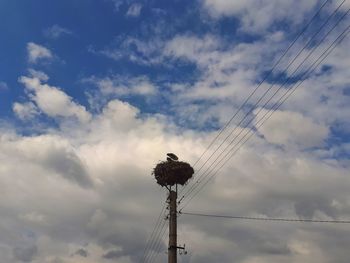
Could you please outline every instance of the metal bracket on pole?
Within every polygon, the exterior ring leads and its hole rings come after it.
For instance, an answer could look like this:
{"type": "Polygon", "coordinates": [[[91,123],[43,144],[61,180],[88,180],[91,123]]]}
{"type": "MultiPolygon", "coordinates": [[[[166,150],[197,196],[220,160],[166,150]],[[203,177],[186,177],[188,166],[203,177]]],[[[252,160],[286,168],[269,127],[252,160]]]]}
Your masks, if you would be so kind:
{"type": "Polygon", "coordinates": [[[179,250],[179,254],[182,255],[182,254],[186,255],[188,253],[185,247],[185,243],[183,246],[183,247],[178,246],[177,249],[179,250]]]}

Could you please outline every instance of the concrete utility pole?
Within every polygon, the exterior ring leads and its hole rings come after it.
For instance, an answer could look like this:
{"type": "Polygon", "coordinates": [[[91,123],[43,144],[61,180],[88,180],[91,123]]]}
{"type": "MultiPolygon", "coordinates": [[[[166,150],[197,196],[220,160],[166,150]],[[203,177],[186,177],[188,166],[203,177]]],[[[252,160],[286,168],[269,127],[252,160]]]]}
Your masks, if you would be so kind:
{"type": "Polygon", "coordinates": [[[170,189],[169,194],[168,203],[169,201],[169,212],[170,210],[169,217],[169,239],[168,258],[168,262],[171,263],[177,263],[177,248],[178,250],[177,243],[177,192],[170,189]]]}

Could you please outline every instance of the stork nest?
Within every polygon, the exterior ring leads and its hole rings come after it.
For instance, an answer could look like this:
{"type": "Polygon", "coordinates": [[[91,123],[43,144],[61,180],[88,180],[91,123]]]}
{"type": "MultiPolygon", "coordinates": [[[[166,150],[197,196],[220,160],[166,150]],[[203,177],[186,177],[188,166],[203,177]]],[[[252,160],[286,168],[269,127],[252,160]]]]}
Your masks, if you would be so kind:
{"type": "Polygon", "coordinates": [[[169,161],[163,161],[157,164],[152,173],[155,177],[156,180],[159,185],[164,186],[172,186],[176,184],[184,185],[190,178],[192,178],[194,171],[192,167],[187,163],[186,162],[167,160],[169,161]]]}

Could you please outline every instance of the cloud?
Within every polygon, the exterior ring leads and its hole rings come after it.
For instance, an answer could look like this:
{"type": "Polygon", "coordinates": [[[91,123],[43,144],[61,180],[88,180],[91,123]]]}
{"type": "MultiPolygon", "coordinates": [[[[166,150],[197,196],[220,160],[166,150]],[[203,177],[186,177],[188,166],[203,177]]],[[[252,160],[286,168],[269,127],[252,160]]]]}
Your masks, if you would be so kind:
{"type": "Polygon", "coordinates": [[[23,262],[32,262],[35,256],[37,255],[38,251],[37,247],[35,246],[31,246],[29,247],[23,247],[25,248],[18,247],[14,248],[13,252],[15,259],[20,261],[23,262]]]}
{"type": "Polygon", "coordinates": [[[32,102],[22,103],[15,102],[13,105],[13,110],[17,117],[23,120],[29,120],[39,114],[39,112],[36,106],[32,102]]]}
{"type": "MultiPolygon", "coordinates": [[[[172,96],[172,103],[182,118],[194,116],[194,119],[200,120],[196,115],[211,117],[215,114],[219,119],[226,118],[230,115],[217,116],[217,112],[225,112],[217,108],[226,109],[231,108],[232,115],[258,84],[267,74],[277,58],[283,53],[283,48],[288,45],[283,33],[279,31],[251,43],[229,44],[218,36],[208,35],[200,37],[188,35],[179,35],[168,41],[164,49],[165,56],[172,59],[194,64],[201,71],[195,83],[173,83],[172,87],[182,87],[181,91],[173,89],[177,96],[172,96]],[[195,103],[199,101],[206,102],[206,106],[202,103],[195,103]],[[216,112],[212,116],[211,112],[216,112]]],[[[349,97],[344,95],[348,80],[347,73],[341,73],[346,69],[347,65],[336,64],[349,41],[345,39],[335,52],[312,74],[307,79],[303,80],[303,84],[284,105],[285,109],[306,114],[315,122],[330,127],[338,123],[343,123],[350,108],[345,105],[349,97]],[[326,74],[322,74],[322,66],[332,68],[326,74]],[[331,88],[335,86],[339,87],[337,89],[331,88]]],[[[266,106],[270,107],[282,94],[286,87],[282,87],[278,79],[264,82],[250,100],[250,108],[269,88],[270,90],[260,102],[260,108],[278,89],[283,88],[266,106]]],[[[284,73],[284,69],[302,45],[302,43],[297,43],[284,58],[274,72],[276,75],[284,73]]],[[[329,40],[321,45],[320,50],[324,50],[329,44],[329,40]]],[[[306,63],[312,63],[313,59],[306,63]]],[[[298,64],[294,63],[293,68],[298,64]]]]}
{"type": "Polygon", "coordinates": [[[129,36],[125,37],[119,37],[115,39],[111,45],[107,47],[97,51],[90,47],[89,52],[96,54],[102,55],[111,59],[118,61],[124,59],[126,59],[134,63],[144,65],[151,65],[158,64],[163,62],[163,58],[161,57],[161,53],[164,47],[164,42],[156,38],[149,41],[142,40],[132,37],[129,36]]]}
{"type": "Polygon", "coordinates": [[[56,24],[48,28],[44,31],[44,35],[49,38],[53,39],[57,39],[64,35],[71,35],[73,34],[72,31],[71,31],[56,24]]]}
{"type": "Polygon", "coordinates": [[[121,257],[122,255],[121,251],[115,250],[110,250],[112,251],[108,251],[104,256],[103,254],[103,258],[110,259],[115,259],[121,257]]]}
{"type": "MultiPolygon", "coordinates": [[[[222,124],[233,115],[235,111],[249,94],[255,85],[256,80],[260,78],[260,73],[264,72],[268,69],[267,62],[276,51],[272,47],[278,48],[280,42],[284,39],[271,37],[252,43],[229,44],[224,40],[217,36],[211,35],[206,35],[201,37],[185,34],[187,35],[178,35],[166,43],[164,50],[164,56],[174,61],[183,61],[195,65],[199,72],[198,77],[195,82],[190,84],[182,83],[182,90],[173,89],[174,95],[171,102],[182,119],[188,116],[193,118],[192,122],[198,120],[197,124],[202,127],[209,123],[205,119],[211,122],[217,120],[222,124]],[[200,101],[203,103],[195,103],[200,101]]],[[[174,83],[173,87],[179,87],[179,83],[174,83]]],[[[261,88],[263,91],[267,85],[261,88]]]]}
{"type": "Polygon", "coordinates": [[[213,17],[232,16],[239,18],[242,30],[257,33],[267,31],[272,24],[288,21],[291,24],[300,24],[308,13],[313,10],[318,2],[319,1],[315,0],[304,2],[292,3],[294,2],[286,0],[280,1],[262,1],[258,2],[250,0],[246,1],[236,1],[214,0],[203,0],[202,3],[205,10],[213,17]],[[296,12],[289,12],[292,8],[296,12]]]}
{"type": "Polygon", "coordinates": [[[40,61],[45,60],[49,60],[53,58],[53,55],[51,51],[45,47],[34,43],[33,42],[29,42],[27,45],[28,59],[29,62],[34,64],[39,62],[40,61]]]}
{"type": "Polygon", "coordinates": [[[72,98],[64,92],[58,88],[47,84],[42,84],[40,79],[36,77],[26,77],[22,76],[18,81],[23,84],[30,94],[30,98],[42,112],[46,114],[51,117],[73,117],[77,118],[80,122],[85,122],[89,121],[91,117],[90,113],[86,111],[85,107],[73,102],[72,98]]]}
{"type": "Polygon", "coordinates": [[[199,40],[198,37],[187,35],[180,35],[175,37],[166,43],[164,50],[165,55],[172,56],[189,60],[195,62],[202,65],[206,64],[207,66],[209,57],[208,56],[204,56],[205,54],[209,55],[217,51],[220,46],[219,39],[213,36],[208,35],[199,40]]]}
{"type": "MultiPolygon", "coordinates": [[[[292,147],[295,146],[303,148],[315,147],[320,146],[324,143],[328,136],[330,131],[328,127],[324,125],[316,123],[310,118],[306,117],[299,113],[294,112],[282,111],[276,111],[268,121],[259,130],[269,142],[292,147]]],[[[263,116],[268,110],[262,110],[258,116],[263,116]]]]}
{"type": "MultiPolygon", "coordinates": [[[[181,159],[194,163],[216,133],[200,132],[183,129],[179,133],[177,127],[166,119],[156,115],[140,116],[140,110],[125,102],[113,99],[85,125],[72,125],[68,131],[61,127],[48,130],[42,135],[15,135],[11,132],[2,133],[0,143],[0,158],[4,159],[0,173],[0,183],[5,188],[0,204],[3,220],[9,229],[17,231],[30,226],[41,241],[37,242],[37,260],[60,258],[63,262],[78,262],[83,259],[89,262],[102,262],[108,258],[122,262],[139,262],[148,236],[166,196],[151,176],[152,169],[158,160],[164,159],[167,151],[175,152],[181,159]],[[83,249],[90,252],[88,257],[69,257],[87,242],[89,246],[83,249]],[[87,179],[94,182],[91,187],[82,187],[87,179]],[[13,214],[23,215],[14,219],[13,214]]],[[[245,145],[239,153],[186,209],[230,214],[274,217],[346,218],[350,216],[347,194],[350,182],[347,176],[348,169],[334,159],[332,165],[318,159],[308,153],[283,151],[261,138],[254,136],[250,144],[245,145]]],[[[220,223],[213,229],[211,220],[200,220],[182,215],[179,219],[179,242],[187,242],[189,260],[195,262],[231,262],[233,257],[239,262],[248,262],[257,259],[264,263],[277,257],[283,262],[305,261],[310,258],[308,253],[319,259],[326,254],[334,255],[332,259],[347,259],[347,254],[338,251],[340,245],[323,247],[324,242],[342,237],[345,245],[349,240],[348,231],[340,226],[324,226],[304,225],[298,228],[294,225],[279,225],[264,223],[234,222],[220,223]]],[[[7,243],[7,237],[13,235],[0,226],[1,234],[0,243],[7,243]]],[[[166,249],[166,237],[160,249],[155,252],[162,260],[166,249]]],[[[299,121],[311,121],[298,115],[286,114],[299,121]]]]}
{"type": "Polygon", "coordinates": [[[110,0],[114,3],[114,7],[116,11],[119,11],[120,10],[120,6],[123,5],[123,0],[110,0]]]}
{"type": "Polygon", "coordinates": [[[78,249],[74,254],[74,255],[78,255],[85,258],[88,257],[89,254],[88,251],[82,248],[78,249]]]}
{"type": "Polygon", "coordinates": [[[116,76],[109,77],[101,78],[91,77],[87,79],[83,80],[83,82],[87,82],[92,83],[98,87],[102,94],[107,95],[114,94],[120,96],[136,95],[143,96],[151,96],[156,94],[157,90],[153,83],[151,83],[149,79],[144,76],[131,78],[116,76]]]}
{"type": "MultiPolygon", "coordinates": [[[[54,134],[23,136],[14,136],[2,133],[0,143],[0,159],[7,158],[0,170],[0,180],[4,187],[12,186],[4,194],[0,204],[2,212],[8,206],[12,212],[8,215],[3,214],[4,221],[12,217],[12,213],[22,215],[11,221],[13,227],[21,231],[20,225],[31,227],[39,235],[48,235],[56,241],[38,242],[38,259],[59,257],[68,262],[71,254],[69,247],[84,240],[97,246],[97,250],[88,249],[92,261],[97,262],[112,248],[117,249],[118,245],[123,253],[118,260],[122,262],[135,262],[141,252],[146,235],[140,224],[136,224],[150,202],[155,203],[159,202],[158,195],[151,194],[138,203],[129,193],[142,197],[141,189],[149,189],[150,194],[153,190],[161,194],[150,174],[154,161],[160,159],[167,149],[179,150],[187,139],[168,134],[162,140],[164,124],[155,117],[141,118],[138,115],[139,110],[127,103],[115,100],[108,103],[102,113],[94,117],[85,129],[80,125],[73,126],[70,130],[51,130],[54,134]],[[94,181],[93,187],[84,187],[89,177],[94,181]],[[115,197],[122,203],[116,210],[113,204],[115,197]],[[129,213],[129,209],[135,213],[132,219],[123,215],[129,213]],[[13,191],[16,187],[18,190],[21,184],[25,191],[13,191]],[[133,144],[136,148],[130,153],[125,149],[132,149],[133,144]],[[16,200],[27,200],[23,202],[16,203],[16,200]],[[45,218],[45,223],[41,222],[40,218],[45,218]],[[154,152],[149,153],[150,146],[154,152]],[[14,175],[17,182],[13,182],[14,175]],[[83,144],[79,142],[83,138],[83,144]],[[21,162],[20,166],[15,164],[21,162]]],[[[6,234],[0,225],[1,232],[0,243],[6,242],[6,234]]],[[[146,215],[147,221],[153,221],[152,216],[146,215]]],[[[195,150],[195,145],[187,146],[195,150]]]]}
{"type": "Polygon", "coordinates": [[[92,187],[92,181],[87,173],[85,166],[82,160],[79,158],[74,150],[65,139],[57,136],[44,135],[31,138],[24,138],[22,139],[18,138],[3,144],[4,148],[10,155],[13,154],[17,155],[24,162],[28,162],[35,163],[52,174],[55,174],[60,176],[83,187],[92,187]]]}
{"type": "Polygon", "coordinates": [[[46,219],[44,215],[34,212],[29,212],[31,213],[27,213],[23,215],[20,215],[20,218],[26,221],[36,223],[40,223],[38,224],[45,223],[46,221],[46,219]]]}
{"type": "Polygon", "coordinates": [[[28,68],[28,71],[31,77],[36,78],[42,81],[48,81],[49,79],[48,75],[41,71],[35,70],[30,68],[29,70],[28,68]]]}
{"type": "MultiPolygon", "coordinates": [[[[162,93],[166,100],[163,104],[172,111],[169,116],[160,110],[153,114],[144,114],[143,109],[123,100],[129,96],[153,96],[159,87],[146,77],[124,77],[112,74],[106,77],[92,77],[87,80],[99,87],[100,108],[92,114],[62,90],[48,83],[49,78],[44,72],[29,70],[29,76],[22,76],[19,81],[24,85],[28,101],[21,103],[22,113],[34,107],[37,111],[59,121],[59,126],[46,121],[42,130],[30,134],[20,128],[1,125],[0,142],[0,185],[1,195],[0,252],[3,262],[26,261],[57,263],[85,263],[115,261],[122,263],[140,263],[145,244],[167,195],[165,190],[157,186],[151,172],[157,162],[165,159],[166,152],[174,152],[183,160],[193,164],[217,134],[217,129],[231,117],[288,44],[284,32],[279,31],[246,43],[230,43],[217,35],[179,34],[164,42],[159,41],[156,47],[141,39],[127,39],[124,44],[129,48],[135,45],[135,54],[140,51],[142,60],[151,65],[153,61],[167,62],[178,67],[192,65],[197,71],[189,78],[170,79],[165,85],[169,92],[162,93]],[[80,250],[83,256],[73,255],[80,250]]],[[[348,39],[334,52],[317,72],[306,79],[303,85],[237,153],[188,205],[185,210],[221,214],[264,217],[309,218],[329,220],[350,218],[349,188],[350,184],[347,134],[350,114],[348,90],[349,76],[348,39]]],[[[179,244],[185,243],[189,253],[182,261],[203,263],[216,262],[262,263],[271,262],[348,262],[349,228],[340,224],[299,224],[220,220],[192,217],[184,215],[178,216],[179,244]]],[[[272,83],[267,81],[233,122],[232,129],[250,109],[249,118],[253,119],[263,103],[254,108],[254,103],[272,83]]],[[[203,173],[220,153],[209,150],[195,167],[196,172],[204,164],[203,173]],[[203,164],[212,153],[213,159],[203,164]]],[[[166,261],[167,239],[165,234],[159,247],[152,250],[160,261],[166,261]]],[[[256,132],[254,122],[249,127],[239,126],[236,131],[256,132]]],[[[224,132],[215,145],[230,146],[224,139],[228,133],[224,132]]],[[[26,122],[26,128],[36,128],[37,122],[26,122]]],[[[247,3],[221,3],[229,5],[247,5],[247,3]]],[[[278,82],[272,92],[281,86],[278,82]]],[[[270,102],[263,111],[272,106],[270,102]]],[[[198,172],[194,181],[201,176],[198,172]]]]}
{"type": "MultiPolygon", "coordinates": [[[[166,41],[143,41],[133,38],[126,38],[119,43],[119,48],[106,49],[104,55],[119,60],[127,58],[137,63],[151,66],[164,64],[171,68],[174,63],[180,67],[184,65],[196,65],[196,79],[190,83],[171,81],[167,85],[171,91],[172,96],[168,96],[170,107],[167,108],[175,112],[184,125],[191,123],[201,127],[210,124],[214,127],[224,123],[250,94],[258,81],[262,79],[289,43],[286,37],[286,33],[282,31],[276,31],[250,43],[231,43],[216,35],[208,34],[202,36],[187,34],[179,34],[166,41]],[[206,103],[196,103],[201,101],[206,103]]],[[[349,107],[344,107],[347,98],[341,95],[346,84],[345,74],[339,73],[345,69],[346,65],[340,67],[333,56],[340,57],[336,52],[327,59],[335,70],[332,70],[334,84],[340,87],[339,93],[329,91],[324,88],[319,96],[313,96],[319,86],[325,84],[325,78],[329,79],[328,75],[323,78],[312,76],[303,83],[311,87],[297,92],[308,96],[311,103],[301,105],[297,102],[294,106],[290,102],[285,103],[292,112],[296,105],[300,109],[309,107],[308,112],[312,112],[314,121],[318,123],[323,123],[322,117],[327,116],[335,122],[343,118],[349,107]],[[336,112],[339,107],[343,108],[342,117],[338,117],[336,112]],[[320,103],[322,97],[327,98],[326,103],[320,103]],[[315,106],[319,111],[310,110],[315,106]],[[322,111],[322,115],[317,117],[317,113],[322,111]]],[[[283,70],[304,42],[300,39],[285,57],[275,72],[276,76],[285,72],[283,70]]],[[[274,84],[273,81],[266,81],[251,100],[253,104],[273,83],[274,85],[267,98],[281,86],[278,82],[274,84]]],[[[113,78],[105,78],[104,83],[100,80],[100,87],[104,86],[106,90],[116,90],[125,94],[125,89],[115,89],[113,78]]],[[[303,103],[303,99],[297,95],[298,101],[303,103]]],[[[321,50],[329,43],[323,43],[321,50]]],[[[343,47],[349,41],[344,40],[343,47]]],[[[291,68],[297,67],[295,62],[291,68]]],[[[326,126],[331,126],[328,120],[326,126]]],[[[306,64],[312,63],[311,59],[306,64]]],[[[302,53],[301,58],[306,55],[302,53]]],[[[277,100],[273,98],[272,103],[277,100]]]]}
{"type": "Polygon", "coordinates": [[[129,8],[126,14],[126,16],[131,17],[138,17],[140,14],[142,9],[142,5],[137,3],[133,4],[129,7],[129,8]]]}

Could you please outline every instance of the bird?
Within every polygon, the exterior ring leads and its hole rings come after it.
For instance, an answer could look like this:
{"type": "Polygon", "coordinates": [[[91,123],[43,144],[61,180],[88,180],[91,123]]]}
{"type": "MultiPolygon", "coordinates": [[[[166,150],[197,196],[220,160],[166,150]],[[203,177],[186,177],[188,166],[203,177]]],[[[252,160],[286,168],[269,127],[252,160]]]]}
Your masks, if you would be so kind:
{"type": "Polygon", "coordinates": [[[167,157],[168,155],[167,160],[170,161],[177,161],[178,159],[178,157],[173,153],[167,153],[167,157]]]}

